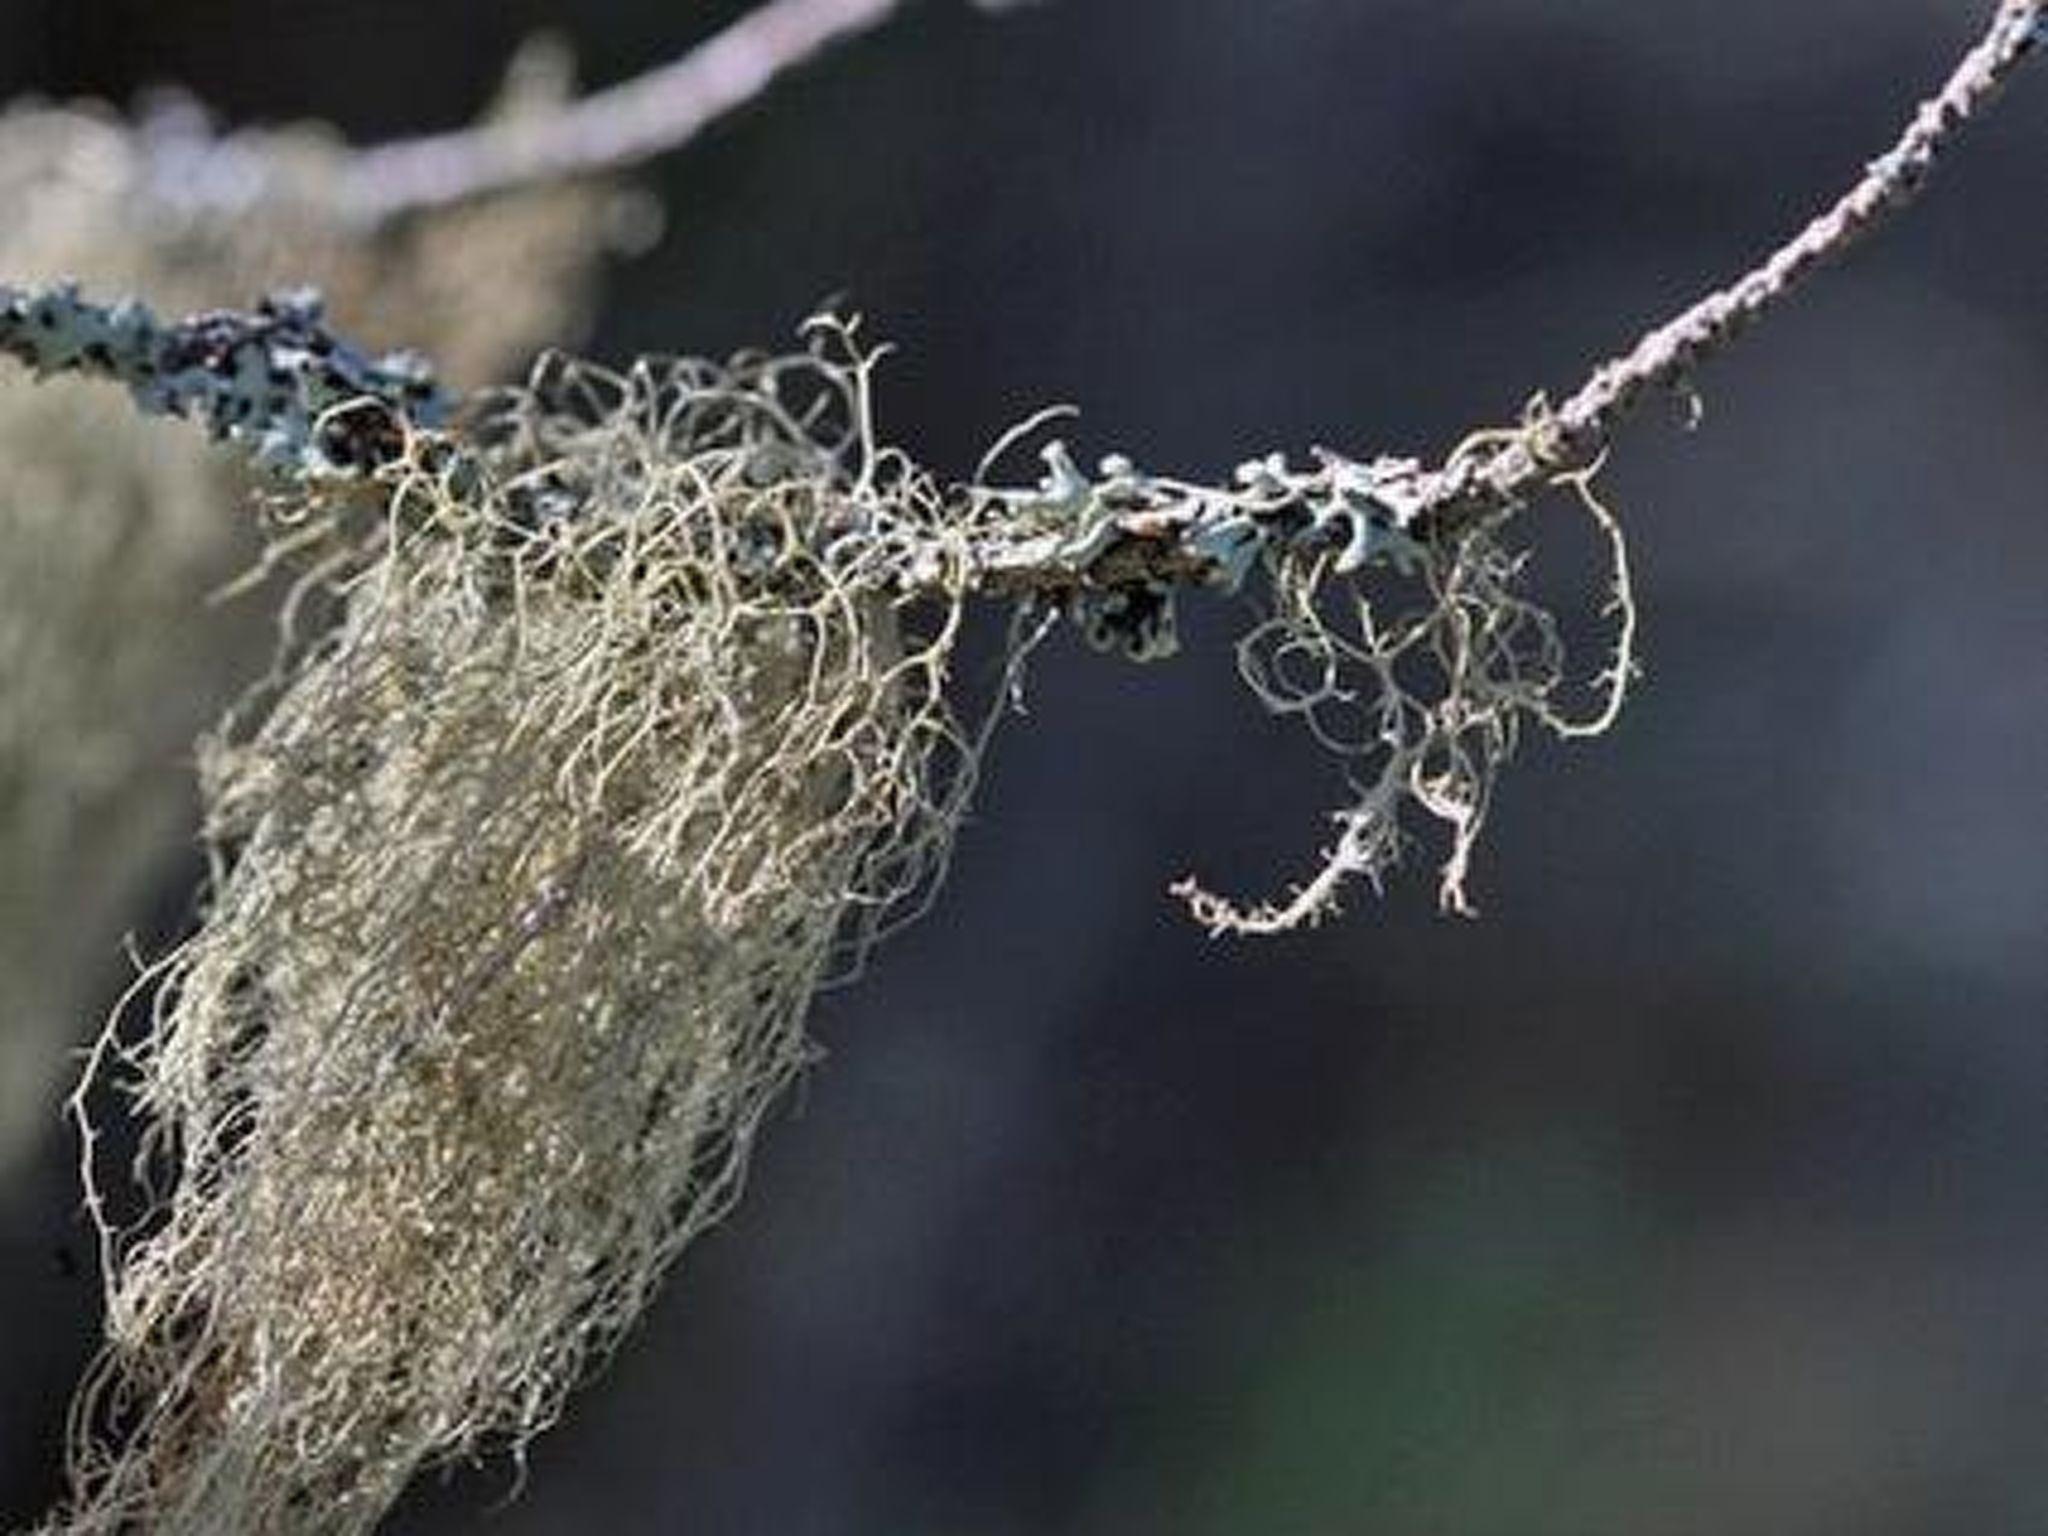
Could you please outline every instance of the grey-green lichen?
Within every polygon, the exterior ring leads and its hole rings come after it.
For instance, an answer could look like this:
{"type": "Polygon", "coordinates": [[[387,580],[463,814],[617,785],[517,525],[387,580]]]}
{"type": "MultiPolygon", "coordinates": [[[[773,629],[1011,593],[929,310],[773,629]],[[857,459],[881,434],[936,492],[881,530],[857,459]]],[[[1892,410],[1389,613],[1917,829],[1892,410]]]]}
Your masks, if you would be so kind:
{"type": "MultiPolygon", "coordinates": [[[[1276,454],[1243,462],[1223,486],[1146,473],[1121,454],[1105,458],[1091,477],[1058,441],[1044,447],[1045,474],[1029,489],[970,488],[969,500],[993,499],[1012,514],[998,536],[977,548],[977,583],[984,589],[1063,605],[1094,647],[1149,662],[1177,650],[1176,600],[1189,591],[1244,596],[1259,613],[1236,647],[1239,675],[1269,712],[1301,721],[1314,740],[1342,763],[1356,798],[1332,817],[1339,831],[1314,872],[1279,899],[1245,906],[1218,896],[1191,878],[1174,885],[1198,921],[1217,933],[1272,933],[1326,918],[1355,879],[1377,886],[1412,836],[1403,819],[1416,812],[1448,833],[1440,892],[1447,908],[1470,911],[1467,877],[1498,774],[1529,724],[1569,737],[1603,730],[1614,721],[1635,670],[1635,623],[1622,530],[1592,487],[1599,467],[1556,469],[1550,484],[1597,522],[1612,558],[1613,662],[1588,679],[1595,699],[1582,720],[1562,702],[1572,683],[1558,620],[1524,590],[1524,557],[1511,542],[1520,500],[1456,523],[1427,521],[1429,476],[1417,460],[1386,455],[1366,461],[1319,449],[1302,465],[1276,454]]],[[[1456,476],[1476,457],[1544,441],[1548,422],[1538,401],[1520,427],[1473,434],[1441,473],[1456,476]]]]}
{"type": "Polygon", "coordinates": [[[165,324],[134,297],[103,305],[84,298],[74,282],[31,291],[0,285],[0,350],[43,378],[67,372],[124,384],[140,413],[190,418],[216,440],[235,440],[262,469],[306,476],[366,472],[400,451],[407,426],[431,428],[445,421],[452,403],[423,357],[411,351],[367,357],[326,327],[322,299],[306,288],[272,294],[246,314],[220,310],[165,324]]]}
{"type": "Polygon", "coordinates": [[[1126,455],[1107,455],[1092,478],[1081,470],[1065,444],[1055,439],[1040,451],[1046,469],[1035,487],[1017,490],[977,486],[970,496],[995,499],[1010,510],[1000,539],[981,552],[985,583],[991,590],[1062,595],[1091,646],[1147,662],[1177,654],[1176,597],[1184,587],[1238,595],[1251,577],[1288,552],[1333,552],[1337,575],[1349,576],[1379,562],[1413,570],[1425,552],[1406,527],[1410,509],[1401,494],[1420,469],[1413,460],[1385,458],[1367,463],[1320,449],[1304,469],[1275,454],[1240,464],[1227,486],[1209,486],[1143,471],[1126,455]]]}

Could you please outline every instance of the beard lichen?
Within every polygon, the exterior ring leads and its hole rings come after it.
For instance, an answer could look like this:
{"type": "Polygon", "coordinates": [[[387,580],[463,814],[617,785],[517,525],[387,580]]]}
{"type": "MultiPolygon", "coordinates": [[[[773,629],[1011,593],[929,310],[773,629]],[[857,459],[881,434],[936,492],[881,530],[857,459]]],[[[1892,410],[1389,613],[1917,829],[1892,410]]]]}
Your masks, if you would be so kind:
{"type": "MultiPolygon", "coordinates": [[[[1532,725],[1566,740],[1602,735],[1616,723],[1638,672],[1637,615],[1627,544],[1619,519],[1595,489],[1605,456],[1584,467],[1557,466],[1543,490],[1572,499],[1596,528],[1606,562],[1606,596],[1599,615],[1614,627],[1610,662],[1585,681],[1593,701],[1576,713],[1567,700],[1575,682],[1560,617],[1529,590],[1530,549],[1512,540],[1518,523],[1537,508],[1516,502],[1452,526],[1407,531],[1383,559],[1354,563],[1324,541],[1275,545],[1266,553],[1267,612],[1235,645],[1239,676],[1270,714],[1299,721],[1319,746],[1345,766],[1352,801],[1331,816],[1338,830],[1313,874],[1277,899],[1241,905],[1188,876],[1171,887],[1195,920],[1215,934],[1263,935],[1311,926],[1334,914],[1349,883],[1362,880],[1377,892],[1411,836],[1402,818],[1412,810],[1440,827],[1449,843],[1439,869],[1439,899],[1449,913],[1473,914],[1468,876],[1501,772],[1532,725]]],[[[1546,423],[1540,400],[1520,427],[1476,432],[1450,457],[1450,469],[1509,444],[1542,446],[1546,423]]]]}
{"type": "MultiPolygon", "coordinates": [[[[868,435],[868,358],[831,327],[803,357],[638,366],[622,377],[560,363],[480,407],[459,451],[427,437],[381,475],[371,516],[357,491],[293,517],[331,530],[313,579],[342,603],[341,621],[307,645],[201,752],[207,839],[217,870],[201,931],[145,978],[153,1007],[140,1040],[102,1039],[93,1075],[125,1077],[169,1195],[125,1237],[106,1227],[108,1347],[78,1406],[70,1531],[367,1531],[422,1465],[525,1440],[553,1419],[565,1393],[636,1317],[666,1265],[733,1200],[762,1114],[807,1059],[804,1013],[818,986],[855,966],[890,919],[915,910],[940,873],[972,785],[982,735],[946,702],[967,587],[966,542],[937,487],[868,435]],[[884,554],[907,539],[927,556],[914,593],[884,554]]],[[[87,1100],[78,1096],[92,1209],[103,1214],[87,1100]]]]}

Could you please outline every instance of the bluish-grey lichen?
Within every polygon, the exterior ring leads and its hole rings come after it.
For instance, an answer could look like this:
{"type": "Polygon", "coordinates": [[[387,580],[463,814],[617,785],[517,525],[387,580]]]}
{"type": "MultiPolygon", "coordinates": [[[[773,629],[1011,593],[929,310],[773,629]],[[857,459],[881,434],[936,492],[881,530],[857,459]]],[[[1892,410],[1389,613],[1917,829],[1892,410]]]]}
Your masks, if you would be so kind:
{"type": "Polygon", "coordinates": [[[1416,504],[1412,490],[1421,468],[1414,460],[1391,458],[1360,461],[1319,449],[1304,468],[1277,454],[1240,463],[1225,486],[1209,486],[1144,472],[1124,454],[1106,456],[1093,477],[1083,472],[1064,443],[1053,441],[1040,452],[1046,468],[1037,485],[1027,490],[978,489],[978,495],[1000,501],[1012,514],[1004,546],[985,560],[991,586],[1058,595],[1093,647],[1144,662],[1169,657],[1178,651],[1175,594],[1192,586],[1235,595],[1261,566],[1284,554],[1328,553],[1342,576],[1382,562],[1408,575],[1418,568],[1426,551],[1411,527],[1416,504]]]}
{"type": "Polygon", "coordinates": [[[105,305],[85,299],[73,283],[38,289],[0,288],[0,349],[42,377],[69,372],[124,383],[142,412],[195,419],[216,438],[236,440],[263,466],[307,476],[365,473],[398,454],[409,429],[436,427],[446,421],[453,403],[424,359],[413,353],[366,355],[327,329],[319,296],[308,289],[275,293],[250,312],[215,311],[172,322],[161,322],[147,306],[131,298],[105,305]]]}

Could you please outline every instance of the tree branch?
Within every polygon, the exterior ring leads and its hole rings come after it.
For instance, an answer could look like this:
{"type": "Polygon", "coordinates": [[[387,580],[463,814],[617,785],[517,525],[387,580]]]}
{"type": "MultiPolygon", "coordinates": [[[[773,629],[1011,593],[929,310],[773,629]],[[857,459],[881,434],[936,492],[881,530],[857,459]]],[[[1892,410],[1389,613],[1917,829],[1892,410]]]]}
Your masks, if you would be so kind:
{"type": "Polygon", "coordinates": [[[1310,468],[1292,468],[1278,455],[1244,464],[1231,488],[1204,487],[1136,474],[1121,458],[1106,459],[1100,481],[1081,476],[1056,443],[1049,453],[1050,472],[1031,501],[1067,505],[1066,526],[1086,533],[991,551],[985,581],[998,590],[1058,597],[1114,589],[1168,588],[1193,583],[1235,588],[1262,550],[1278,543],[1320,545],[1338,550],[1340,572],[1388,554],[1397,560],[1472,523],[1508,511],[1550,485],[1571,485],[1597,463],[1618,430],[1649,393],[1686,387],[1694,370],[1792,297],[1817,271],[1877,232],[1917,200],[1936,164],[1969,123],[1985,114],[2028,56],[2048,40],[2048,0],[2002,0],[1987,28],[1937,93],[1922,103],[1901,137],[1829,208],[1749,271],[1645,334],[1627,353],[1604,364],[1560,407],[1537,406],[1519,427],[1475,433],[1433,469],[1413,459],[1381,457],[1365,463],[1319,449],[1310,468]]]}
{"type": "MultiPolygon", "coordinates": [[[[1175,888],[1212,932],[1265,933],[1320,921],[1354,877],[1377,882],[1405,843],[1399,809],[1411,804],[1451,830],[1442,891],[1447,906],[1468,911],[1464,879],[1497,776],[1525,722],[1571,737],[1606,729],[1633,676],[1634,613],[1620,528],[1589,485],[1613,436],[1648,392],[1689,385],[1692,370],[1779,306],[1823,265],[1867,238],[1914,201],[1938,160],[2048,35],[2048,0],[2003,0],[1984,34],[1898,139],[1841,198],[1753,269],[1647,334],[1554,410],[1539,400],[1518,425],[1471,434],[1435,469],[1402,457],[1361,461],[1320,450],[1303,466],[1276,455],[1247,462],[1221,487],[1153,475],[1114,455],[1088,475],[1055,440],[1036,484],[1008,489],[992,473],[1006,454],[1053,418],[1044,414],[1004,437],[970,482],[946,488],[874,438],[868,379],[879,353],[858,346],[850,320],[814,327],[811,357],[786,364],[828,381],[847,418],[839,435],[778,395],[781,363],[677,374],[689,411],[742,403],[789,427],[804,421],[839,476],[816,548],[790,553],[823,569],[851,560],[866,584],[955,603],[968,590],[1074,616],[1092,645],[1143,661],[1174,654],[1176,595],[1190,585],[1233,591],[1257,572],[1274,610],[1238,647],[1239,672],[1270,711],[1301,718],[1360,788],[1317,872],[1283,901],[1243,909],[1188,880],[1175,888]],[[1600,707],[1581,721],[1559,705],[1566,656],[1556,618],[1515,589],[1521,561],[1493,536],[1495,523],[1546,489],[1570,489],[1612,543],[1616,651],[1593,683],[1600,707]],[[1352,578],[1385,565],[1414,582],[1390,608],[1352,578]]],[[[414,358],[367,359],[326,333],[313,300],[270,300],[252,316],[220,313],[161,327],[137,304],[101,309],[64,287],[30,295],[0,288],[0,347],[41,372],[80,371],[126,381],[142,409],[196,416],[291,476],[375,474],[408,459],[500,501],[532,528],[590,511],[614,479],[562,477],[546,464],[494,452],[488,416],[441,431],[448,402],[414,358]]],[[[469,148],[409,187],[421,196],[464,195],[503,174],[559,175],[639,144],[761,86],[778,63],[762,18],[804,15],[808,29],[781,36],[815,46],[832,32],[824,0],[777,0],[708,48],[736,50],[640,83],[584,137],[456,140],[469,148]],[[694,79],[714,86],[680,117],[659,110],[666,91],[694,79]]],[[[769,455],[737,472],[771,474],[780,441],[712,450],[769,455]]],[[[837,22],[888,9],[880,0],[848,0],[837,22]]]]}
{"type": "MultiPolygon", "coordinates": [[[[1142,658],[1171,652],[1171,591],[1192,584],[1234,591],[1267,551],[1284,546],[1334,551],[1340,574],[1373,562],[1407,563],[1431,542],[1586,472],[1648,392],[1684,386],[1696,368],[1786,301],[1820,268],[1870,236],[1911,204],[1964,127],[1986,111],[2029,54],[2048,37],[2048,0],[2003,0],[1984,34],[1900,137],[1835,204],[1751,270],[1643,336],[1628,353],[1601,366],[1561,407],[1537,409],[1518,427],[1475,434],[1437,466],[1386,455],[1365,462],[1320,449],[1304,467],[1276,455],[1243,463],[1228,487],[1147,474],[1114,455],[1091,477],[1055,441],[1044,450],[1047,471],[1033,487],[1012,490],[976,483],[961,494],[1011,511],[1006,532],[974,550],[975,584],[992,595],[1095,606],[1091,637],[1142,658]]],[[[550,127],[478,130],[367,153],[357,164],[364,212],[393,210],[618,162],[675,143],[826,43],[880,21],[896,0],[773,0],[676,64],[589,100],[550,127]]],[[[266,402],[198,379],[213,430],[251,441],[266,458],[304,456],[306,468],[334,470],[336,454],[302,454],[309,422],[341,402],[334,390],[350,381],[415,427],[435,425],[448,400],[428,386],[419,398],[437,413],[430,420],[406,404],[392,358],[374,363],[329,337],[329,353],[295,346],[265,365],[311,376],[272,402],[282,414],[266,419],[266,402]],[[337,346],[357,371],[335,375],[327,365],[337,346]]],[[[99,366],[77,346],[54,351],[25,319],[36,304],[108,316],[66,290],[31,296],[0,289],[0,345],[38,367],[110,372],[126,379],[145,409],[163,409],[155,382],[99,366]]],[[[279,317],[268,309],[237,322],[269,337],[279,317]]],[[[362,444],[341,445],[341,468],[377,460],[362,444]]],[[[215,315],[183,323],[218,328],[236,318],[215,315]]],[[[915,585],[915,559],[902,578],[915,585]]]]}

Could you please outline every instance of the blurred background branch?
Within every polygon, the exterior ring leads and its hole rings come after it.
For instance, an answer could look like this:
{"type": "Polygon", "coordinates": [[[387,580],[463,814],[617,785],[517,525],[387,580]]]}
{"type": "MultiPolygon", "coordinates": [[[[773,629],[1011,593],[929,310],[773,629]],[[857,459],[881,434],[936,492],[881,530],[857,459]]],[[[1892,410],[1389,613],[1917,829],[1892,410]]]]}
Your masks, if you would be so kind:
{"type": "Polygon", "coordinates": [[[555,113],[506,121],[361,151],[348,167],[337,193],[348,216],[370,224],[515,188],[627,170],[648,158],[681,148],[706,126],[757,99],[780,74],[807,62],[827,48],[876,26],[897,9],[900,0],[768,0],[671,63],[577,101],[555,113]]]}

